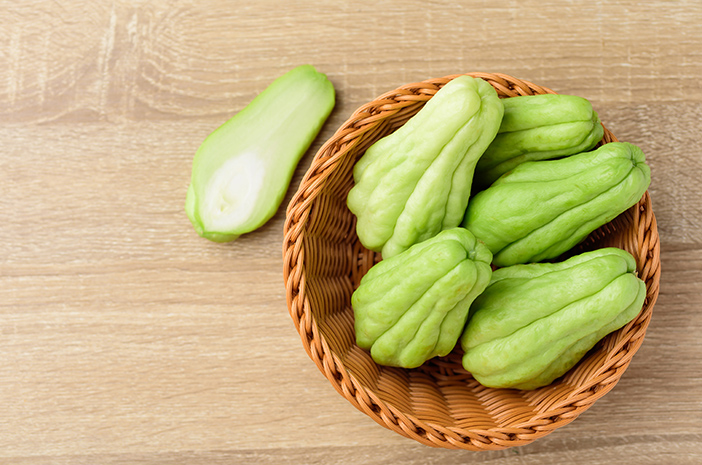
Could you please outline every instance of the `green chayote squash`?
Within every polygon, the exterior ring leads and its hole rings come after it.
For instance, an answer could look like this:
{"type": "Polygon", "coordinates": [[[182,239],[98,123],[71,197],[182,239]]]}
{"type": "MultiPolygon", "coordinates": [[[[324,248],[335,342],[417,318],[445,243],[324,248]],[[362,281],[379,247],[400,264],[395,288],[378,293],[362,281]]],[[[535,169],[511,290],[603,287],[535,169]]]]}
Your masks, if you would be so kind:
{"type": "Polygon", "coordinates": [[[460,340],[464,353],[462,361],[464,367],[482,384],[489,387],[504,388],[532,389],[547,385],[567,372],[603,337],[627,324],[640,312],[646,295],[645,283],[635,275],[635,260],[628,252],[615,248],[604,248],[574,256],[564,262],[517,265],[494,270],[490,285],[471,305],[470,318],[460,340]]]}
{"type": "Polygon", "coordinates": [[[494,255],[493,264],[500,267],[555,258],[567,251],[600,226],[610,221],[640,200],[650,183],[650,169],[640,148],[624,141],[606,144],[595,150],[556,160],[534,161],[523,163],[504,175],[488,188],[472,197],[462,224],[487,245],[494,255]]]}
{"type": "Polygon", "coordinates": [[[357,232],[360,242],[368,249],[382,253],[383,258],[388,258],[405,250],[415,243],[428,239],[443,230],[458,226],[462,220],[471,192],[473,173],[478,159],[497,133],[503,113],[503,106],[493,87],[485,81],[467,76],[460,76],[448,82],[430,99],[420,111],[394,132],[373,144],[355,164],[353,174],[355,185],[348,194],[347,206],[357,217],[357,232]]]}
{"type": "Polygon", "coordinates": [[[597,114],[588,100],[578,96],[554,94],[540,94],[503,99],[504,115],[498,133],[478,162],[475,171],[474,182],[477,188],[486,188],[502,175],[525,161],[553,159],[576,154],[592,149],[602,139],[604,130],[597,114]]]}
{"type": "Polygon", "coordinates": [[[491,254],[468,230],[458,227],[443,231],[431,238],[416,244],[403,252],[376,264],[365,274],[352,297],[357,345],[363,349],[368,349],[375,362],[383,365],[413,368],[436,356],[444,356],[453,350],[463,330],[471,303],[489,283],[492,271],[490,266],[491,254]]]}
{"type": "Polygon", "coordinates": [[[312,143],[335,105],[335,93],[333,85],[326,76],[310,65],[299,65],[275,80],[244,108],[206,137],[196,152],[192,164],[191,181],[186,194],[185,211],[198,235],[215,242],[229,242],[237,239],[240,235],[254,231],[270,220],[279,208],[288,189],[297,165],[312,143]]]}

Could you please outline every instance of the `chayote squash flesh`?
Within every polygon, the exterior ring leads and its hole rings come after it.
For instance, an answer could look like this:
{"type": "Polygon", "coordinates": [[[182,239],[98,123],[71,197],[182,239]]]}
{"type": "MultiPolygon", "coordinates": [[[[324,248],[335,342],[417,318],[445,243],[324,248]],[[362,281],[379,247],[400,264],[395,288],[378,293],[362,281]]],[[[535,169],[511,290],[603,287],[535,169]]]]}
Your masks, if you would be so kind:
{"type": "Polygon", "coordinates": [[[215,242],[229,242],[237,239],[240,235],[254,231],[271,219],[279,208],[288,189],[297,165],[312,143],[335,105],[335,90],[329,79],[310,65],[299,65],[275,80],[244,108],[206,137],[195,154],[192,166],[191,181],[186,194],[185,211],[198,235],[215,242]]]}
{"type": "Polygon", "coordinates": [[[448,82],[426,103],[422,109],[397,130],[373,144],[355,164],[353,174],[355,185],[348,194],[347,203],[349,209],[357,218],[356,232],[362,245],[371,250],[382,253],[383,258],[388,258],[407,249],[412,245],[432,237],[441,231],[458,226],[462,220],[470,196],[475,166],[480,156],[496,135],[503,113],[503,106],[493,87],[485,81],[467,76],[460,76],[448,82]]]}
{"type": "Polygon", "coordinates": [[[646,294],[645,283],[635,275],[635,259],[626,251],[616,248],[604,248],[574,256],[563,262],[516,265],[495,270],[490,284],[471,306],[470,317],[460,341],[464,352],[462,364],[484,386],[499,388],[535,389],[549,384],[573,367],[600,339],[630,322],[641,310],[646,294]]]}
{"type": "Polygon", "coordinates": [[[415,368],[431,358],[446,355],[454,349],[465,325],[471,303],[485,288],[490,280],[492,270],[490,266],[491,252],[467,230],[459,227],[443,231],[431,238],[416,244],[403,252],[376,264],[366,273],[352,296],[352,305],[354,313],[356,341],[358,346],[369,351],[375,362],[382,365],[415,368]]]}
{"type": "Polygon", "coordinates": [[[603,138],[604,129],[597,114],[588,100],[579,96],[555,94],[540,94],[535,95],[511,97],[503,100],[504,114],[498,133],[478,162],[475,170],[474,187],[478,189],[487,187],[504,174],[525,161],[553,159],[576,154],[590,150],[603,138]]]}
{"type": "Polygon", "coordinates": [[[462,224],[489,247],[494,256],[493,265],[500,267],[523,263],[538,262],[558,257],[578,243],[594,230],[610,221],[640,200],[650,183],[650,169],[640,148],[627,142],[612,142],[604,145],[595,150],[556,160],[524,162],[497,180],[493,185],[472,197],[462,224]]]}

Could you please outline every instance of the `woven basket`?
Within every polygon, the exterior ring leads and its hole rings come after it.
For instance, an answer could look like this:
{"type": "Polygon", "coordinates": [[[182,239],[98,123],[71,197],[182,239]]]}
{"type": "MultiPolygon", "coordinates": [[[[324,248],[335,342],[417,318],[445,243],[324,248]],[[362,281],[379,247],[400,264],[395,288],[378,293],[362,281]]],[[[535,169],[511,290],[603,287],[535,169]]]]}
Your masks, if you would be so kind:
{"type": "MultiPolygon", "coordinates": [[[[355,232],[355,218],[346,207],[346,197],[353,184],[352,169],[355,162],[371,144],[399,127],[418,111],[443,85],[459,74],[406,85],[385,94],[358,109],[319,150],[287,209],[283,245],[284,273],[288,308],[306,351],[335,389],[352,404],[384,427],[429,446],[474,450],[496,450],[527,444],[571,422],[616,385],[642,343],[659,290],[660,258],[657,228],[648,191],[636,205],[589,236],[579,247],[581,251],[607,246],[621,247],[636,257],[638,274],[646,282],[647,296],[641,313],[628,325],[603,339],[576,367],[550,385],[533,391],[487,388],[480,385],[461,366],[460,349],[446,357],[435,359],[416,369],[389,368],[375,364],[368,353],[355,345],[354,322],[350,296],[364,274],[380,257],[361,246],[355,232]]],[[[554,92],[549,89],[502,74],[467,73],[490,82],[502,98],[554,92]]],[[[601,143],[616,141],[614,135],[606,129],[601,143]]]]}

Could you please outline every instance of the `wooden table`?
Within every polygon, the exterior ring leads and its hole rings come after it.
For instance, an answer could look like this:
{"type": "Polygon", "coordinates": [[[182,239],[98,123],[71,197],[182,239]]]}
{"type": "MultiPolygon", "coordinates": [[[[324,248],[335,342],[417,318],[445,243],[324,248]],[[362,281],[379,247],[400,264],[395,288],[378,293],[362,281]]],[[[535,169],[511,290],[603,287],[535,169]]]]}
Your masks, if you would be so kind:
{"type": "Polygon", "coordinates": [[[564,464],[702,464],[702,187],[702,84],[702,3],[691,1],[443,1],[194,1],[39,1],[2,3],[0,21],[0,337],[0,464],[336,464],[564,464]],[[286,309],[281,250],[284,208],[264,227],[229,244],[216,244],[196,236],[183,210],[193,154],[204,137],[241,108],[276,77],[304,62],[329,75],[337,90],[337,105],[321,134],[301,162],[285,201],[286,205],[317,149],[359,105],[404,83],[470,71],[501,72],[591,100],[606,126],[620,138],[643,147],[652,170],[651,192],[662,242],[661,293],[644,343],[618,385],[576,421],[527,446],[494,453],[431,449],[384,429],[340,397],[307,356],[286,309]]]}

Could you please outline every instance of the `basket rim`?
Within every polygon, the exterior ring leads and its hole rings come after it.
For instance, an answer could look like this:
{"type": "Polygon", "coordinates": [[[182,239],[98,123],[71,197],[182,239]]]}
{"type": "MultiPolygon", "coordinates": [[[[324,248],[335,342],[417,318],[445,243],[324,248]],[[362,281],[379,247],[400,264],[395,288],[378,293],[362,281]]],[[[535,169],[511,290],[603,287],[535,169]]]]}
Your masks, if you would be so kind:
{"type": "MultiPolygon", "coordinates": [[[[430,446],[456,449],[481,450],[496,450],[528,444],[573,421],[616,385],[641,345],[657,298],[660,278],[660,243],[649,191],[645,192],[640,201],[625,213],[631,215],[637,226],[640,240],[649,252],[645,257],[637,257],[637,269],[647,276],[647,298],[638,317],[619,331],[631,330],[636,322],[638,330],[627,343],[629,347],[623,355],[611,358],[581,386],[553,404],[530,426],[476,430],[444,426],[404,412],[390,402],[383,400],[347,370],[338,356],[332,352],[320,331],[305,294],[306,288],[306,276],[304,266],[305,249],[303,243],[305,227],[309,220],[310,206],[337,165],[358,142],[359,138],[373,130],[381,120],[409,105],[430,99],[442,85],[459,76],[466,75],[486,80],[505,97],[543,93],[556,93],[551,89],[501,73],[472,72],[456,74],[405,84],[383,94],[357,108],[324,144],[317,151],[297,190],[288,204],[284,226],[283,253],[284,280],[289,313],[302,340],[305,351],[336,390],[359,410],[365,413],[379,424],[404,436],[430,446]]],[[[603,125],[605,135],[600,143],[617,142],[616,137],[603,125]]],[[[624,344],[613,353],[620,354],[624,344]]]]}

